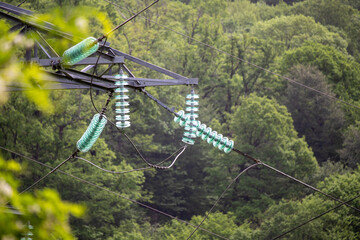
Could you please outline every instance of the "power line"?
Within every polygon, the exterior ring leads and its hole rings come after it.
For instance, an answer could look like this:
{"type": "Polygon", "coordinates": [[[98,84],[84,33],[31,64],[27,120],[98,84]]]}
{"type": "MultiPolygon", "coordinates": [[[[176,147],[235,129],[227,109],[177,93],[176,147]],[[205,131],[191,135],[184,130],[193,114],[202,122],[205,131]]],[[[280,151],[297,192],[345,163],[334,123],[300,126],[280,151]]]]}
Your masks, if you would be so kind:
{"type": "Polygon", "coordinates": [[[17,5],[17,7],[19,7],[28,0],[23,0],[22,2],[17,5]]]}
{"type": "Polygon", "coordinates": [[[49,172],[42,177],[36,181],[31,185],[19,193],[19,195],[24,193],[25,192],[29,190],[38,184],[47,177],[53,173],[57,170],[63,165],[70,160],[76,156],[79,151],[77,150],[73,153],[66,159],[54,168],[49,172]]]}
{"type": "MultiPolygon", "coordinates": [[[[115,195],[126,200],[153,211],[165,216],[193,227],[197,226],[189,222],[178,218],[162,211],[147,205],[138,201],[122,195],[114,191],[108,189],[102,186],[81,178],[69,173],[65,172],[61,170],[56,171],[59,172],[70,177],[87,184],[107,192],[115,195]]],[[[48,165],[31,158],[24,155],[11,150],[4,147],[0,146],[0,149],[2,149],[6,151],[14,154],[28,160],[40,165],[48,168],[53,169],[52,167],[48,165]]],[[[199,229],[212,235],[222,239],[229,240],[229,239],[220,235],[203,228],[200,227],[199,229]]]]}
{"type": "Polygon", "coordinates": [[[155,0],[154,2],[147,6],[143,9],[140,11],[136,13],[125,21],[104,35],[100,38],[97,40],[99,41],[103,39],[104,38],[106,38],[112,33],[126,24],[135,18],[143,12],[145,11],[158,2],[160,0],[155,0]]]}
{"type": "Polygon", "coordinates": [[[330,212],[335,210],[343,205],[347,204],[360,197],[360,194],[355,197],[336,206],[316,216],[300,224],[289,230],[274,238],[273,240],[279,239],[286,235],[287,234],[309,223],[325,215],[330,212]]]}
{"type": "MultiPolygon", "coordinates": [[[[351,106],[355,108],[360,109],[360,107],[341,99],[330,95],[326,93],[304,84],[296,81],[290,78],[275,72],[243,59],[236,56],[223,50],[217,48],[209,44],[205,43],[190,36],[181,32],[175,30],[148,18],[140,16],[141,17],[153,23],[175,33],[192,40],[206,47],[214,50],[221,53],[238,60],[263,71],[279,77],[298,86],[302,87],[315,92],[331,99],[335,101],[338,101],[344,104],[351,106]]],[[[134,13],[132,11],[125,8],[117,4],[107,0],[102,0],[109,3],[119,8],[126,10],[130,13],[134,13]]]]}
{"type": "MultiPolygon", "coordinates": [[[[296,182],[301,184],[311,189],[324,195],[325,196],[341,203],[343,203],[344,202],[318,189],[291,176],[279,170],[264,163],[258,159],[255,158],[250,155],[235,148],[231,149],[240,155],[241,155],[249,159],[270,169],[282,175],[295,181],[296,182]]],[[[146,95],[160,106],[164,108],[168,111],[176,116],[178,116],[178,115],[174,110],[170,108],[147,92],[145,92],[146,95]]],[[[360,209],[357,208],[345,203],[345,205],[359,212],[360,212],[360,209]]]]}
{"type": "Polygon", "coordinates": [[[233,183],[243,174],[250,169],[260,164],[261,163],[256,163],[248,167],[239,173],[226,188],[218,198],[213,205],[206,215],[200,223],[193,231],[188,237],[187,240],[191,238],[193,234],[197,231],[202,224],[207,218],[218,203],[220,200],[228,190],[233,183]]]}
{"type": "Polygon", "coordinates": [[[357,208],[346,203],[341,200],[330,195],[302,181],[283,172],[261,161],[239,150],[234,148],[233,151],[243,156],[256,162],[288,178],[293,180],[298,183],[311,189],[331,199],[344,204],[349,207],[359,212],[360,212],[360,209],[357,208]]]}
{"type": "MultiPolygon", "coordinates": [[[[108,170],[101,167],[86,159],[81,157],[76,157],[74,158],[79,159],[86,162],[99,169],[105,172],[113,174],[122,174],[136,171],[140,171],[145,170],[152,169],[152,167],[149,167],[134,169],[126,171],[120,171],[122,172],[108,170]]],[[[175,158],[168,168],[169,168],[175,163],[177,159],[184,151],[186,147],[186,146],[180,148],[167,158],[166,159],[162,161],[155,165],[157,165],[158,166],[169,159],[175,154],[181,150],[181,151],[175,158]]]]}
{"type": "MultiPolygon", "coordinates": [[[[133,147],[142,160],[150,167],[158,169],[166,169],[171,168],[176,161],[177,157],[175,160],[171,165],[167,166],[159,166],[151,163],[146,160],[141,153],[129,136],[123,131],[122,131],[118,128],[117,128],[119,132],[125,136],[133,147]]],[[[180,153],[183,153],[187,147],[188,146],[184,146],[184,148],[182,152],[180,153]]],[[[179,154],[178,156],[180,156],[179,154]]]]}

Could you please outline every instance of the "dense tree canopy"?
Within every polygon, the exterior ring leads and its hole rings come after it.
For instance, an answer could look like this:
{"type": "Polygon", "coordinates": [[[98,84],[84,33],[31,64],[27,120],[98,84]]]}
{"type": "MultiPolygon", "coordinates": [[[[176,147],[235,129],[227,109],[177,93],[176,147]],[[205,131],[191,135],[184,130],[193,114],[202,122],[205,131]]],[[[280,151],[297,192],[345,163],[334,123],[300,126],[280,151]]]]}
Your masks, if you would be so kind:
{"type": "MultiPolygon", "coordinates": [[[[114,48],[187,77],[199,78],[199,85],[193,87],[199,96],[199,120],[216,131],[234,140],[236,148],[303,181],[313,184],[325,192],[343,200],[354,198],[359,190],[360,102],[359,28],[360,22],[359,3],[355,0],[235,0],[231,1],[213,0],[160,0],[157,4],[110,36],[108,40],[114,48]],[[345,104],[335,98],[351,103],[345,104]]],[[[59,173],[52,175],[37,188],[47,187],[59,191],[41,190],[23,197],[12,200],[6,194],[8,188],[17,193],[48,171],[12,153],[1,150],[0,171],[0,211],[3,211],[4,202],[15,201],[14,206],[21,208],[38,201],[40,207],[36,214],[24,211],[20,226],[16,224],[17,216],[0,214],[0,237],[25,235],[27,220],[46,235],[51,231],[65,239],[186,239],[194,227],[138,206],[133,201],[155,208],[196,225],[201,221],[214,202],[238,173],[254,163],[234,153],[225,154],[198,138],[193,146],[189,146],[171,169],[136,171],[115,175],[106,173],[82,160],[75,159],[62,166],[62,170],[112,191],[106,192],[59,173]],[[82,218],[68,218],[68,214],[80,215],[81,209],[76,205],[60,202],[60,198],[81,205],[86,209],[82,218]],[[19,173],[9,174],[10,170],[20,168],[12,160],[22,163],[23,167],[19,173]],[[43,229],[45,221],[49,221],[50,228],[43,229]]],[[[9,32],[10,24],[0,20],[0,145],[43,163],[56,166],[71,154],[95,113],[87,90],[51,91],[38,90],[43,86],[42,73],[35,64],[22,64],[24,51],[36,43],[17,31],[9,32]],[[9,82],[33,87],[35,91],[9,93],[4,91],[9,82]]],[[[333,207],[335,203],[258,164],[245,173],[231,186],[201,227],[230,239],[270,239],[298,224],[333,207]]],[[[59,30],[72,33],[76,43],[89,36],[98,37],[152,1],[28,0],[21,6],[40,14],[36,21],[48,21],[58,26],[59,30]]],[[[129,90],[131,126],[125,131],[149,162],[157,163],[166,158],[183,144],[181,140],[184,130],[173,122],[173,117],[141,93],[129,90]]],[[[126,138],[109,123],[89,153],[79,155],[105,169],[116,171],[129,171],[146,166],[126,138]]],[[[360,238],[358,212],[343,206],[289,234],[286,239],[356,239],[360,238]]],[[[193,88],[185,86],[146,88],[151,94],[176,110],[185,109],[185,97],[193,88]]],[[[164,79],[168,77],[130,62],[125,62],[136,77],[164,79]]],[[[73,42],[44,33],[53,48],[61,55],[73,42]]],[[[109,95],[100,91],[92,91],[95,105],[100,109],[109,95]]],[[[191,239],[218,239],[209,232],[198,230],[191,239]]],[[[107,111],[107,119],[112,120],[116,117],[112,100],[107,111]]],[[[360,202],[357,198],[351,204],[360,209],[360,202]]],[[[114,66],[111,75],[119,72],[119,66],[114,66]]],[[[20,1],[5,0],[15,6],[20,1]]]]}

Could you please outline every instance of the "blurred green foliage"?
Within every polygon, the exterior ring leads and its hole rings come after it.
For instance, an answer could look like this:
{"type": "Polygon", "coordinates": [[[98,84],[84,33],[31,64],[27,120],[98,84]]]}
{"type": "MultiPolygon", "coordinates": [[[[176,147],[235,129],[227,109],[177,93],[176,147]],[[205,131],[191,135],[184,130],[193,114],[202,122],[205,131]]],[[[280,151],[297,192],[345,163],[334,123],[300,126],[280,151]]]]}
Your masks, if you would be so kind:
{"type": "MultiPolygon", "coordinates": [[[[195,90],[200,96],[200,120],[217,131],[235,140],[235,147],[250,154],[343,200],[351,199],[358,190],[358,177],[359,114],[358,109],[333,101],[315,93],[291,84],[287,81],[246,63],[250,62],[271,71],[283,74],[292,79],[359,106],[360,96],[359,83],[359,7],[355,0],[260,1],[240,0],[229,1],[163,0],[108,38],[112,47],[185,76],[199,78],[199,85],[195,90]],[[236,58],[206,47],[197,40],[227,52],[236,58]],[[181,36],[162,25],[191,37],[181,36]]],[[[225,155],[197,138],[196,145],[186,150],[172,169],[142,171],[116,176],[104,173],[79,160],[64,165],[63,170],[161,210],[195,224],[199,223],[214,201],[234,177],[251,162],[233,153],[225,155]]],[[[259,166],[239,178],[202,226],[229,239],[270,239],[313,216],[333,207],[335,203],[259,166]]],[[[69,155],[94,114],[87,89],[67,91],[37,92],[28,98],[18,93],[0,95],[2,101],[9,100],[1,107],[0,124],[0,144],[40,161],[54,166],[69,155]]],[[[88,210],[83,219],[71,218],[70,224],[77,239],[184,239],[192,232],[192,227],[136,206],[125,200],[80,183],[63,175],[53,175],[44,185],[58,190],[62,198],[86,206],[88,210]]],[[[72,33],[70,39],[58,38],[55,33],[43,35],[60,56],[65,50],[88,36],[99,37],[151,2],[124,0],[113,5],[106,1],[82,0],[29,0],[21,6],[40,13],[35,23],[52,22],[60,31],[72,33]]],[[[179,147],[183,130],[173,122],[172,117],[143,95],[130,91],[131,117],[132,127],[126,130],[144,155],[153,163],[159,162],[179,147]]],[[[144,167],[143,163],[126,140],[109,124],[92,150],[83,156],[104,168],[120,171],[144,167]]],[[[288,235],[286,239],[359,239],[358,215],[347,207],[342,207],[288,235]]],[[[17,65],[25,49],[34,44],[26,38],[7,33],[8,26],[1,21],[1,37],[12,44],[2,46],[0,77],[17,84],[25,84],[35,87],[43,85],[41,73],[35,66],[17,65]]],[[[151,94],[178,110],[184,108],[184,97],[192,88],[176,86],[147,88],[151,94]]],[[[43,175],[46,171],[29,163],[18,178],[22,186],[43,175]]],[[[167,77],[128,61],[127,65],[137,77],[163,78],[167,77]]],[[[95,105],[100,106],[106,101],[107,95],[94,90],[95,105]]],[[[216,239],[211,235],[199,230],[192,239],[216,239]]],[[[115,114],[113,108],[108,108],[107,117],[112,120],[115,114]]],[[[5,159],[12,159],[16,156],[3,152],[5,159]]],[[[359,208],[359,200],[352,203],[359,208]]],[[[118,72],[118,67],[113,67],[113,73],[118,72]]],[[[1,80],[0,89],[6,85],[1,80]]],[[[31,37],[38,39],[35,32],[31,37]]]]}

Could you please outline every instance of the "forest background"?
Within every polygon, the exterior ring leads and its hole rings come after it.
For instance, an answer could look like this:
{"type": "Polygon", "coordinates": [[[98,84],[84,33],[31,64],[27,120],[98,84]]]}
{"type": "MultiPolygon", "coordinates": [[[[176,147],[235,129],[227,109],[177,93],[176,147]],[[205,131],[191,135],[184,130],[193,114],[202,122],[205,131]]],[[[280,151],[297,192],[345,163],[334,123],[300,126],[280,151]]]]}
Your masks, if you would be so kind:
{"type": "MultiPolygon", "coordinates": [[[[220,133],[233,139],[237,148],[344,201],[356,196],[360,189],[360,171],[358,164],[360,149],[360,109],[334,100],[332,96],[360,107],[360,3],[356,0],[255,1],[187,0],[181,1],[161,0],[156,5],[109,37],[111,47],[190,78],[199,78],[199,85],[194,89],[200,96],[199,120],[220,133]],[[249,65],[246,61],[326,93],[326,96],[302,87],[274,74],[249,65]],[[235,58],[205,46],[200,41],[233,55],[235,58]],[[175,32],[181,32],[192,38],[185,37],[175,32]]],[[[188,148],[171,169],[138,171],[119,175],[105,173],[79,160],[69,162],[60,169],[194,224],[198,224],[224,189],[239,172],[253,163],[233,153],[224,154],[198,139],[194,146],[188,148]]],[[[201,227],[230,239],[271,239],[294,226],[336,205],[336,203],[258,165],[238,179],[201,227]]],[[[95,113],[91,104],[88,89],[30,94],[14,93],[1,96],[0,145],[43,163],[55,166],[69,156],[95,113]]],[[[69,217],[73,237],[81,239],[185,239],[194,228],[176,220],[172,220],[117,196],[82,183],[56,172],[36,188],[55,188],[62,199],[86,207],[85,213],[81,218],[69,217]]],[[[152,1],[123,1],[67,0],[28,0],[21,6],[38,14],[71,32],[100,36],[105,31],[102,23],[91,19],[86,21],[88,14],[82,7],[93,8],[104,14],[114,26],[130,16],[129,12],[141,9],[152,1]]],[[[173,122],[172,116],[138,92],[130,92],[131,126],[126,132],[145,156],[153,163],[159,162],[180,147],[183,129],[173,122]]],[[[344,206],[287,235],[284,239],[360,239],[359,212],[344,206]]],[[[116,129],[108,125],[91,151],[81,156],[105,168],[120,171],[146,167],[132,147],[116,129]]],[[[22,170],[15,175],[20,192],[49,171],[14,154],[1,150],[3,159],[13,159],[22,164],[22,170]]],[[[149,92],[167,104],[179,110],[185,108],[185,97],[191,90],[190,86],[148,88],[149,92]]],[[[135,76],[165,78],[147,69],[126,63],[135,76]]],[[[36,191],[39,198],[56,199],[52,212],[60,212],[60,200],[55,192],[36,191]]],[[[15,163],[1,161],[2,179],[14,180],[5,174],[11,169],[19,169],[15,163]]],[[[80,206],[63,204],[64,211],[80,217],[82,210],[80,206]]],[[[100,107],[107,98],[107,93],[94,91],[95,104],[100,107]]],[[[191,239],[217,239],[217,237],[200,230],[191,239]]],[[[71,46],[69,42],[56,40],[51,43],[60,51],[71,46]]],[[[7,38],[7,25],[2,21],[2,39],[7,38]]],[[[59,231],[60,235],[65,231],[71,240],[71,233],[66,224],[59,231]]],[[[114,119],[114,108],[109,108],[108,119],[114,119]]],[[[351,202],[354,207],[360,207],[360,199],[351,202]]],[[[6,1],[16,6],[18,1],[6,1]]],[[[7,74],[2,65],[3,77],[7,74]]]]}

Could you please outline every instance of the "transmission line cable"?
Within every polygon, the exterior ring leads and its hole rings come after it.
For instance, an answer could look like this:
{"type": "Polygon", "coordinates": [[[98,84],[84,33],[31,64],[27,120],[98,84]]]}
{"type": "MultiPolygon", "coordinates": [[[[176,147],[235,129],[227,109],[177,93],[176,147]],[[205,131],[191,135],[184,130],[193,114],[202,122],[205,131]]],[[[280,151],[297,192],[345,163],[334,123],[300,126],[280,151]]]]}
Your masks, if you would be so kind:
{"type": "MultiPolygon", "coordinates": [[[[238,57],[234,55],[209,44],[205,43],[190,36],[181,32],[175,30],[148,18],[142,16],[141,17],[156,24],[157,25],[182,36],[192,40],[206,47],[214,50],[221,53],[238,60],[256,68],[263,71],[279,77],[298,86],[302,87],[315,92],[331,99],[335,101],[338,101],[344,104],[351,106],[355,108],[360,109],[360,107],[348,102],[344,100],[330,95],[326,93],[309,86],[302,83],[296,81],[290,78],[280,74],[272,71],[266,68],[260,66],[244,59],[238,57]]],[[[109,3],[115,6],[126,10],[130,13],[134,13],[132,11],[121,6],[117,4],[107,0],[102,0],[109,3]]]]}
{"type": "MultiPolygon", "coordinates": [[[[156,165],[151,163],[147,160],[145,158],[141,153],[139,149],[137,148],[135,144],[127,134],[123,131],[116,127],[119,132],[123,135],[125,136],[137,153],[143,161],[146,164],[150,167],[158,169],[168,169],[172,167],[175,162],[176,162],[177,158],[168,166],[162,166],[156,165]]],[[[183,145],[183,150],[181,152],[177,157],[178,157],[186,150],[187,146],[186,144],[184,147],[183,145]]]]}
{"type": "MultiPolygon", "coordinates": [[[[151,4],[146,7],[113,29],[109,32],[97,40],[100,41],[104,39],[105,39],[103,46],[104,46],[99,55],[95,64],[91,78],[90,85],[90,98],[93,106],[95,110],[99,113],[98,109],[97,109],[93,100],[92,92],[93,80],[98,63],[106,43],[109,35],[130,21],[149,8],[159,1],[160,0],[156,0],[151,4]]],[[[184,147],[180,154],[179,154],[169,166],[160,166],[153,164],[152,164],[145,159],[131,139],[128,135],[117,127],[116,124],[109,120],[108,120],[111,124],[115,126],[118,131],[125,136],[136,151],[137,153],[144,162],[150,167],[160,169],[166,169],[171,168],[176,161],[179,156],[185,151],[186,147],[184,147]]]]}
{"type": "Polygon", "coordinates": [[[96,111],[96,112],[100,113],[99,112],[96,106],[95,105],[93,98],[92,91],[93,85],[93,81],[96,71],[97,67],[100,57],[102,54],[106,44],[107,40],[107,38],[105,38],[105,40],[103,44],[103,46],[97,58],[96,62],[94,66],[92,76],[91,74],[90,87],[89,93],[90,95],[90,99],[93,106],[96,111]]]}
{"type": "Polygon", "coordinates": [[[225,194],[231,186],[234,182],[235,183],[240,176],[250,169],[260,164],[261,163],[256,163],[248,167],[239,173],[226,188],[218,198],[215,202],[211,208],[205,216],[200,223],[187,238],[187,240],[191,238],[203,223],[208,217],[220,200],[225,194]]]}
{"type": "Polygon", "coordinates": [[[27,1],[28,0],[23,0],[22,2],[17,5],[17,7],[19,7],[27,1]]]}
{"type": "Polygon", "coordinates": [[[262,165],[290,179],[317,192],[331,199],[340,203],[342,203],[351,208],[359,212],[360,212],[360,209],[357,208],[344,202],[343,201],[328,194],[308,184],[300,180],[281,171],[259,160],[237,149],[233,148],[233,151],[237,153],[262,165]]]}
{"type": "MultiPolygon", "coordinates": [[[[60,168],[63,165],[67,162],[75,157],[79,151],[80,150],[76,150],[66,159],[54,168],[49,172],[39,179],[32,184],[28,187],[19,193],[19,195],[24,193],[25,192],[26,192],[37,185],[38,184],[43,180],[60,168]]],[[[4,149],[3,147],[2,149],[4,149]]]]}
{"type": "MultiPolygon", "coordinates": [[[[284,176],[293,180],[298,183],[303,185],[317,192],[322,194],[327,197],[332,199],[338,202],[343,203],[343,201],[332,196],[308,184],[301,181],[296,178],[289,175],[275,168],[270,166],[255,158],[246,153],[239,150],[235,148],[231,149],[238,154],[239,154],[245,157],[270,169],[284,176]]],[[[171,109],[163,103],[144,90],[143,91],[148,97],[154,101],[160,106],[164,108],[176,116],[180,115],[177,113],[172,109],[171,109]]],[[[345,205],[359,212],[360,212],[360,209],[357,208],[345,203],[345,205]]]]}
{"type": "MultiPolygon", "coordinates": [[[[29,190],[35,186],[43,180],[53,173],[63,165],[69,161],[70,160],[76,157],[80,151],[78,147],[71,155],[57,166],[52,170],[36,181],[31,185],[27,188],[21,192],[19,193],[21,194],[29,190]]],[[[111,93],[110,91],[109,96],[104,106],[100,115],[101,118],[105,112],[110,101],[112,96],[112,91],[111,93]]]]}
{"type": "MultiPolygon", "coordinates": [[[[139,171],[151,169],[154,167],[149,167],[136,169],[125,171],[120,171],[122,172],[108,170],[101,167],[88,160],[84,158],[80,157],[77,156],[76,159],[79,159],[86,162],[103,171],[108,173],[115,174],[122,174],[137,171],[139,171]]],[[[180,151],[180,152],[175,158],[173,161],[168,167],[169,168],[175,163],[177,159],[184,151],[186,147],[186,146],[180,148],[167,158],[155,165],[158,166],[163,163],[169,159],[178,152],[180,151]]]]}
{"type": "Polygon", "coordinates": [[[333,211],[342,206],[351,202],[360,197],[360,194],[351,199],[341,203],[338,205],[316,216],[300,224],[289,230],[274,238],[272,239],[274,240],[282,238],[284,236],[289,233],[294,231],[299,228],[321,217],[332,211],[333,211]]]}
{"type": "MultiPolygon", "coordinates": [[[[178,218],[167,213],[147,205],[138,201],[122,195],[119,193],[108,189],[102,186],[81,178],[69,173],[65,172],[61,170],[56,171],[59,172],[72,178],[76,179],[76,180],[89,185],[117,196],[131,202],[148,209],[175,220],[193,227],[197,226],[189,222],[178,218]]],[[[25,159],[40,165],[48,168],[53,169],[53,167],[26,156],[1,146],[0,145],[0,149],[2,149],[8,152],[12,153],[25,159]]],[[[199,229],[212,235],[222,239],[229,240],[229,239],[218,234],[208,230],[200,227],[199,229]]]]}

